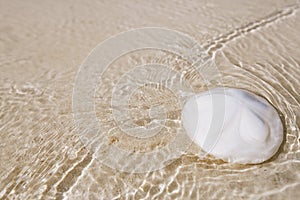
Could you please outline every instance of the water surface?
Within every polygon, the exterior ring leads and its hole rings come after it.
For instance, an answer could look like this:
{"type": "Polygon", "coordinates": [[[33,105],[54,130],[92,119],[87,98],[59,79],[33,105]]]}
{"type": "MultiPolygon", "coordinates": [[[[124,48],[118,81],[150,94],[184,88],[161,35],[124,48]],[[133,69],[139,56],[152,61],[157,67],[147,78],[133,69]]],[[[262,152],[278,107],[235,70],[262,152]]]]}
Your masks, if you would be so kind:
{"type": "MultiPolygon", "coordinates": [[[[2,1],[0,3],[0,131],[0,198],[9,199],[156,199],[299,199],[300,195],[300,97],[299,93],[300,81],[300,49],[300,13],[298,1],[269,0],[265,1],[227,1],[222,0],[189,2],[185,1],[136,2],[114,1],[107,2],[95,1],[84,2],[70,0],[64,1],[2,1]],[[205,91],[208,87],[223,86],[246,89],[264,97],[280,111],[285,130],[285,140],[279,152],[269,161],[259,165],[239,165],[226,163],[212,157],[200,158],[191,152],[188,152],[163,169],[147,173],[135,174],[118,171],[103,164],[81,142],[73,120],[72,105],[72,94],[77,72],[80,65],[89,53],[98,43],[120,32],[148,26],[162,27],[176,30],[189,34],[201,44],[206,53],[214,59],[222,78],[205,81],[192,72],[187,78],[197,82],[194,87],[198,91],[205,91]]],[[[158,128],[165,122],[163,132],[150,140],[133,142],[130,137],[121,131],[117,131],[107,137],[110,143],[128,151],[146,152],[166,145],[173,139],[174,131],[180,129],[180,118],[181,108],[180,99],[167,89],[149,85],[141,87],[131,94],[129,104],[132,127],[140,127],[139,131],[158,128]],[[147,109],[155,104],[150,115],[147,109]]],[[[103,129],[109,133],[115,127],[106,99],[111,99],[110,92],[116,84],[136,84],[135,80],[130,83],[130,74],[124,78],[130,67],[152,62],[173,66],[183,70],[190,70],[189,64],[169,52],[149,50],[131,53],[119,58],[106,70],[101,84],[97,89],[95,99],[96,110],[99,121],[105,122],[103,129]]],[[[150,71],[151,78],[161,75],[150,71]]],[[[125,92],[118,95],[130,95],[125,92]]]]}

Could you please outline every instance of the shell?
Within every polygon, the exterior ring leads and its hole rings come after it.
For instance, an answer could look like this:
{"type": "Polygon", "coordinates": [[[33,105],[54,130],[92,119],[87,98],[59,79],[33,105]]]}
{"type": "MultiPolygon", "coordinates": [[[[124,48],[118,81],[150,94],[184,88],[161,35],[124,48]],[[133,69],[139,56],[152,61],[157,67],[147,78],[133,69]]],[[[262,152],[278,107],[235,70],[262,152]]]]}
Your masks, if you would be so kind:
{"type": "Polygon", "coordinates": [[[182,120],[183,126],[190,138],[205,151],[210,154],[225,161],[243,164],[252,164],[264,162],[270,158],[278,151],[283,139],[283,126],[279,116],[276,110],[268,101],[261,97],[241,89],[227,88],[216,88],[193,96],[185,103],[182,113],[182,120]]]}

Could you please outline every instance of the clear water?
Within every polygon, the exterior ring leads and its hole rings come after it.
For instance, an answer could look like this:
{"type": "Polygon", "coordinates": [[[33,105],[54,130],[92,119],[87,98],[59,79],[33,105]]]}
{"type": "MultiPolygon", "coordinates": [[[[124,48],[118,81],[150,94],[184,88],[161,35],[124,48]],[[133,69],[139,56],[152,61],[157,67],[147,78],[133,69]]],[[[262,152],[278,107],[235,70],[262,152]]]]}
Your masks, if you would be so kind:
{"type": "Polygon", "coordinates": [[[300,13],[298,1],[211,1],[187,2],[181,1],[173,2],[161,1],[156,3],[115,1],[106,2],[90,1],[86,3],[70,1],[59,2],[49,1],[38,2],[31,1],[0,1],[0,8],[0,161],[0,198],[7,199],[163,199],[300,199],[300,189],[300,106],[299,83],[300,71],[299,49],[300,13]],[[127,152],[135,153],[152,151],[168,145],[174,138],[175,132],[181,129],[180,117],[183,99],[175,95],[167,87],[179,88],[178,80],[174,74],[169,75],[174,82],[146,86],[137,84],[138,74],[144,73],[147,79],[155,79],[170,71],[134,68],[131,72],[131,67],[153,62],[174,67],[178,70],[188,71],[186,78],[192,82],[196,91],[205,91],[208,87],[225,86],[245,89],[265,97],[278,109],[285,127],[285,139],[279,151],[271,160],[259,165],[241,165],[226,163],[211,157],[200,158],[194,153],[200,151],[194,144],[183,155],[160,170],[136,174],[125,172],[109,167],[91,151],[81,141],[73,119],[72,104],[72,95],[78,69],[90,51],[100,42],[118,33],[132,29],[149,26],[162,27],[177,30],[191,35],[201,44],[206,53],[214,59],[222,79],[214,78],[207,80],[193,72],[189,64],[169,52],[150,50],[139,51],[124,55],[111,64],[100,78],[94,99],[97,118],[102,122],[105,134],[105,141],[127,152]],[[127,115],[118,115],[114,118],[111,111],[125,110],[121,104],[111,108],[107,100],[112,99],[111,92],[113,88],[125,88],[131,85],[139,87],[131,93],[121,92],[126,90],[118,89],[115,99],[129,98],[127,115]],[[141,134],[144,138],[132,140],[132,135],[141,134]],[[128,123],[115,123],[123,120],[128,123]],[[121,124],[120,130],[115,128],[121,124]]]}

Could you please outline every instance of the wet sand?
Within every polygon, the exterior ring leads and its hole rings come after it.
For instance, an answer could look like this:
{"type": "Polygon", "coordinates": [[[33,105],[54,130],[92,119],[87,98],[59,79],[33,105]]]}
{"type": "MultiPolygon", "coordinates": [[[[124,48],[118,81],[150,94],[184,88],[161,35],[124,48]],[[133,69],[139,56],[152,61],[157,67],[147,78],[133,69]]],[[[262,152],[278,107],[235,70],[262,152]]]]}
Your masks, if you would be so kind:
{"type": "MultiPolygon", "coordinates": [[[[154,3],[143,1],[112,1],[108,2],[94,1],[85,2],[75,1],[8,1],[0,0],[0,7],[0,190],[0,199],[177,199],[299,199],[300,195],[300,97],[299,92],[300,56],[300,9],[297,1],[236,1],[223,0],[191,2],[186,1],[162,1],[154,3]],[[208,87],[225,86],[246,89],[266,98],[280,112],[285,129],[285,138],[280,150],[271,160],[259,165],[241,165],[226,163],[209,156],[202,160],[192,153],[196,146],[191,146],[192,150],[162,169],[152,172],[137,174],[122,172],[105,165],[83,144],[74,123],[72,109],[72,95],[77,73],[82,62],[96,45],[113,35],[136,28],[149,27],[153,26],[177,30],[194,37],[215,61],[221,75],[222,82],[213,80],[199,86],[199,92],[208,87]]],[[[97,89],[97,94],[111,89],[113,79],[120,80],[122,69],[126,72],[126,67],[153,60],[160,63],[172,63],[174,56],[164,52],[145,51],[124,56],[106,71],[107,82],[97,89]]],[[[134,143],[122,132],[107,136],[110,143],[128,151],[148,151],[168,144],[172,139],[172,132],[150,140],[150,144],[144,142],[134,143]]],[[[170,111],[165,116],[169,120],[167,126],[177,128],[176,121],[180,120],[180,109],[175,98],[167,91],[163,91],[162,98],[156,97],[158,104],[165,104],[170,111]],[[164,98],[173,100],[165,102],[164,98]]],[[[104,130],[109,131],[113,126],[107,118],[105,102],[101,102],[101,95],[96,97],[96,110],[98,119],[107,122],[104,130]]],[[[133,107],[138,100],[138,94],[131,98],[133,107]]],[[[136,123],[144,126],[147,122],[136,118],[136,123]]],[[[151,96],[152,89],[142,88],[145,93],[151,96]]],[[[132,113],[133,118],[141,114],[139,110],[132,113]]],[[[178,66],[185,66],[185,62],[178,62],[178,66]]],[[[142,102],[138,105],[148,106],[142,102]]]]}

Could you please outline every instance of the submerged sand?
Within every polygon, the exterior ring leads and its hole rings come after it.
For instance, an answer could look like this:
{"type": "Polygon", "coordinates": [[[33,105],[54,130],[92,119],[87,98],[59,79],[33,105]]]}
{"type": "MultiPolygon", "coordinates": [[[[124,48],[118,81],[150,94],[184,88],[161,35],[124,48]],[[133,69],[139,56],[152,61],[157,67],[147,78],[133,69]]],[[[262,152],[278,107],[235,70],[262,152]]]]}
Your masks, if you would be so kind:
{"type": "MultiPolygon", "coordinates": [[[[300,9],[297,1],[270,0],[264,1],[232,1],[226,0],[185,2],[161,1],[157,2],[143,1],[61,1],[2,1],[0,3],[0,163],[0,199],[183,199],[300,199],[300,193],[300,108],[299,82],[300,74],[300,36],[300,9]],[[242,165],[230,164],[210,157],[200,158],[192,153],[199,150],[196,146],[192,146],[190,151],[162,169],[152,172],[137,174],[123,172],[105,165],[81,141],[73,119],[72,106],[72,94],[77,72],[80,65],[90,52],[97,44],[114,35],[127,30],[150,26],[161,27],[177,30],[188,34],[195,38],[215,61],[221,75],[221,81],[200,82],[196,87],[197,91],[204,91],[208,87],[221,86],[234,87],[248,90],[266,98],[279,112],[284,125],[284,142],[279,151],[271,160],[259,165],[242,165]]],[[[176,96],[164,88],[159,94],[151,87],[143,87],[131,96],[129,103],[132,109],[131,117],[136,125],[145,126],[152,120],[143,109],[147,109],[154,102],[165,107],[166,129],[155,137],[144,141],[132,139],[122,131],[110,132],[117,125],[110,116],[109,104],[102,98],[121,77],[128,67],[153,61],[173,65],[181,70],[190,65],[180,61],[174,64],[174,54],[157,51],[143,51],[130,54],[120,58],[107,69],[102,85],[98,87],[95,99],[96,111],[99,121],[106,122],[102,129],[107,132],[107,142],[129,152],[145,152],[165,146],[171,141],[174,135],[172,131],[180,126],[180,105],[176,96]],[[140,100],[144,95],[150,98],[146,101],[140,100]]],[[[203,80],[192,73],[187,78],[199,80],[203,80]]]]}

